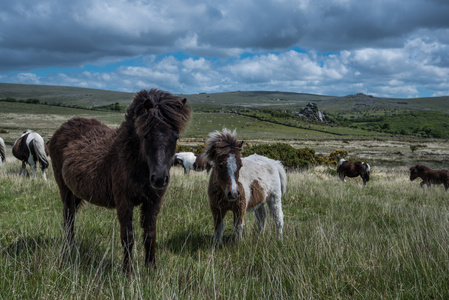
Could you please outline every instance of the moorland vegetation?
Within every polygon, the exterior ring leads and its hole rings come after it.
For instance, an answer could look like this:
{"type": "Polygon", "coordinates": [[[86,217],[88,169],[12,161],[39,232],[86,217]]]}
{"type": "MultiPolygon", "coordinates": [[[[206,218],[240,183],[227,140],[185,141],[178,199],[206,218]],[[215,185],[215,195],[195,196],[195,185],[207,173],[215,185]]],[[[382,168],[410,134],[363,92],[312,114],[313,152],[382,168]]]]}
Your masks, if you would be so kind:
{"type": "MultiPolygon", "coordinates": [[[[201,299],[255,298],[300,299],[358,299],[385,298],[444,299],[449,297],[449,216],[448,194],[441,185],[422,189],[418,181],[409,181],[409,167],[419,162],[438,168],[448,168],[449,149],[447,140],[423,133],[397,134],[395,125],[391,123],[386,130],[364,128],[354,120],[367,114],[377,118],[381,125],[394,114],[429,114],[423,122],[429,122],[442,116],[439,124],[444,124],[447,109],[441,99],[432,99],[424,106],[414,100],[377,100],[387,105],[374,105],[376,98],[350,97],[335,105],[335,97],[285,93],[238,92],[213,95],[205,94],[192,96],[193,117],[189,127],[179,143],[179,150],[201,151],[208,133],[225,127],[237,130],[238,138],[245,141],[245,153],[266,151],[267,155],[279,155],[279,159],[294,158],[301,150],[307,158],[307,168],[289,168],[287,192],[283,197],[284,239],[277,242],[273,223],[270,218],[264,237],[258,238],[254,216],[246,215],[244,239],[236,245],[232,240],[232,218],[226,219],[223,248],[214,247],[212,216],[208,206],[207,194],[208,176],[206,172],[192,172],[186,177],[180,167],[172,167],[171,181],[158,220],[157,248],[158,253],[157,268],[148,273],[142,263],[144,252],[142,247],[134,247],[135,274],[127,277],[121,270],[120,228],[115,211],[85,204],[77,215],[75,248],[64,243],[62,205],[51,167],[48,172],[48,180],[18,176],[21,164],[11,156],[11,145],[25,128],[37,130],[47,141],[64,121],[74,116],[94,117],[111,126],[119,126],[124,112],[92,110],[90,94],[102,99],[101,92],[79,90],[84,108],[67,107],[49,104],[63,102],[70,94],[70,105],[77,105],[76,90],[59,89],[52,95],[37,91],[30,93],[2,95],[0,83],[0,98],[39,99],[39,104],[20,101],[0,102],[0,135],[7,143],[7,160],[0,170],[0,299],[79,299],[84,298],[113,299],[201,299]],[[317,102],[321,109],[340,121],[328,125],[298,119],[298,126],[275,121],[268,121],[294,105],[302,107],[309,101],[317,102]],[[346,183],[340,182],[333,163],[340,157],[369,162],[372,168],[370,180],[364,187],[360,178],[348,178],[346,183]],[[262,105],[269,105],[277,111],[273,115],[262,105]],[[245,102],[237,101],[246,94],[245,102]]],[[[105,97],[95,105],[125,105],[127,94],[120,94],[124,99],[105,97]]],[[[142,230],[136,225],[136,243],[141,244],[142,230]]],[[[135,224],[139,223],[139,214],[135,214],[135,224]]]]}

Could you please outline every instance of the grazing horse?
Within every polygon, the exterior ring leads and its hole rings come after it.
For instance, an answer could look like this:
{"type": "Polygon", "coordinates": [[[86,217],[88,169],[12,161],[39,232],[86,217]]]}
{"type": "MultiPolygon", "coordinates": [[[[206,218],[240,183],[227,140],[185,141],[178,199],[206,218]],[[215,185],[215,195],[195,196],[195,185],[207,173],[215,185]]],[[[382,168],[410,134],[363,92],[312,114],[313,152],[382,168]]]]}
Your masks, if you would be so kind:
{"type": "Polygon", "coordinates": [[[36,177],[36,166],[38,161],[41,166],[42,171],[44,180],[47,180],[45,170],[49,167],[48,155],[44,141],[42,137],[37,133],[31,130],[25,130],[22,134],[15,142],[13,146],[12,151],[13,155],[18,159],[22,161],[22,167],[20,175],[26,175],[26,163],[30,164],[32,171],[32,177],[36,177]]]}
{"type": "Polygon", "coordinates": [[[342,181],[346,182],[345,177],[346,176],[351,177],[355,177],[359,176],[363,179],[363,184],[366,185],[366,182],[369,181],[370,167],[370,165],[364,162],[357,161],[355,162],[346,161],[345,159],[341,159],[338,164],[337,169],[339,176],[342,181]]]}
{"type": "Polygon", "coordinates": [[[237,241],[241,239],[244,225],[244,218],[246,211],[254,211],[260,233],[264,232],[266,221],[266,212],[264,204],[267,203],[276,226],[278,237],[282,238],[283,222],[283,216],[281,200],[286,191],[287,179],[285,170],[280,162],[255,154],[245,158],[241,158],[241,154],[243,142],[237,141],[236,133],[224,128],[222,132],[216,131],[209,134],[210,138],[206,142],[205,156],[207,160],[213,162],[213,166],[210,177],[208,189],[209,202],[214,221],[214,236],[217,244],[221,247],[224,228],[224,218],[227,211],[232,211],[234,216],[234,239],[237,241]]]}
{"type": "Polygon", "coordinates": [[[430,188],[432,183],[433,185],[443,184],[447,192],[449,186],[449,170],[443,169],[432,169],[424,165],[417,165],[410,168],[410,180],[412,181],[418,177],[422,179],[422,181],[419,186],[424,187],[424,183],[430,188]]]}
{"type": "Polygon", "coordinates": [[[0,136],[0,165],[1,167],[4,160],[5,162],[6,158],[6,147],[3,139],[0,136]]]}
{"type": "Polygon", "coordinates": [[[195,154],[192,152],[180,152],[175,155],[175,165],[181,165],[184,169],[184,174],[188,175],[191,169],[199,172],[202,171],[207,170],[208,174],[211,168],[211,164],[205,160],[204,155],[205,154],[195,154]]]}
{"type": "Polygon", "coordinates": [[[125,119],[117,129],[113,129],[95,119],[73,118],[62,125],[51,138],[49,145],[55,179],[58,185],[63,204],[64,225],[67,240],[73,243],[75,214],[83,200],[99,206],[116,209],[120,226],[120,235],[124,253],[123,268],[125,272],[132,272],[131,254],[134,243],[133,216],[133,208],[140,205],[141,213],[141,224],[145,249],[145,267],[152,267],[155,262],[156,221],[170,178],[169,170],[172,165],[179,133],[184,132],[192,111],[185,98],[181,99],[163,91],[152,89],[151,91],[143,90],[137,93],[127,109],[125,119]]]}

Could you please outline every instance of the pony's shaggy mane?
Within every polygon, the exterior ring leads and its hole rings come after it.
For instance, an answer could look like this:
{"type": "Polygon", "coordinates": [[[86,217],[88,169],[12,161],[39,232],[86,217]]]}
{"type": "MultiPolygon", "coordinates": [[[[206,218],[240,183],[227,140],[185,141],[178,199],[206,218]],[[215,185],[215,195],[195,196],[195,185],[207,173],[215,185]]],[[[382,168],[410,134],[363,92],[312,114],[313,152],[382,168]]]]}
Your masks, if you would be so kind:
{"type": "Polygon", "coordinates": [[[206,160],[211,161],[215,161],[219,157],[227,155],[232,152],[238,151],[239,153],[242,149],[242,143],[237,141],[236,130],[231,131],[225,128],[221,131],[223,132],[217,131],[213,132],[209,134],[209,138],[206,142],[205,155],[206,160]]]}
{"type": "Polygon", "coordinates": [[[125,117],[128,123],[134,124],[137,134],[143,135],[153,129],[158,124],[162,123],[177,129],[180,134],[186,129],[191,113],[191,108],[186,102],[185,98],[176,97],[167,92],[155,89],[149,90],[142,90],[136,94],[132,102],[127,108],[127,112],[125,117]]]}

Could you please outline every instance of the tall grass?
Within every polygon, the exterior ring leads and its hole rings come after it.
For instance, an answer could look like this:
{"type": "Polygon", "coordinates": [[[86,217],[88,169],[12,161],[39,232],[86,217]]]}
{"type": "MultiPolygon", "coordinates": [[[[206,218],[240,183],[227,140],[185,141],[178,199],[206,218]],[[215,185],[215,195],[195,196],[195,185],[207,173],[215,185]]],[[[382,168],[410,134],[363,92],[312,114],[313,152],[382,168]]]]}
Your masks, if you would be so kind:
{"type": "Polygon", "coordinates": [[[376,170],[365,188],[358,177],[343,184],[325,168],[319,168],[300,173],[289,173],[288,191],[283,200],[285,224],[283,241],[277,241],[273,223],[270,219],[264,236],[258,236],[253,215],[247,214],[244,239],[238,244],[232,243],[232,215],[226,217],[225,243],[223,248],[214,248],[212,219],[206,193],[208,178],[205,173],[192,173],[185,177],[181,169],[173,169],[171,183],[158,219],[157,254],[157,268],[148,272],[143,266],[142,230],[138,226],[139,209],[135,209],[136,241],[133,260],[136,271],[132,277],[121,273],[122,253],[119,236],[119,225],[114,211],[87,204],[79,210],[75,224],[76,246],[72,249],[63,242],[62,205],[50,169],[46,183],[39,176],[35,179],[18,177],[19,163],[8,163],[0,171],[0,299],[28,298],[51,299],[194,299],[309,298],[313,299],[382,298],[448,298],[449,294],[449,222],[448,195],[441,186],[430,189],[421,189],[418,182],[410,182],[405,171],[376,170]]]}

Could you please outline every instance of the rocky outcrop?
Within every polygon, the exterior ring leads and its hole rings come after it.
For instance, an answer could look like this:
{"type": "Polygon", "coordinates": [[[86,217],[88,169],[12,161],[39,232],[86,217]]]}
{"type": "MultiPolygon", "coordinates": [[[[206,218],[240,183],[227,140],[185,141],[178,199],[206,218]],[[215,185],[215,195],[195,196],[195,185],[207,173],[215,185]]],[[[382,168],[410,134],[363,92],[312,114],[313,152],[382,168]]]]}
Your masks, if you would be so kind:
{"type": "Polygon", "coordinates": [[[292,114],[294,114],[300,117],[302,117],[316,121],[323,122],[327,122],[325,115],[325,114],[320,111],[317,104],[315,103],[308,103],[305,107],[305,108],[298,112],[292,112],[292,114]]]}

